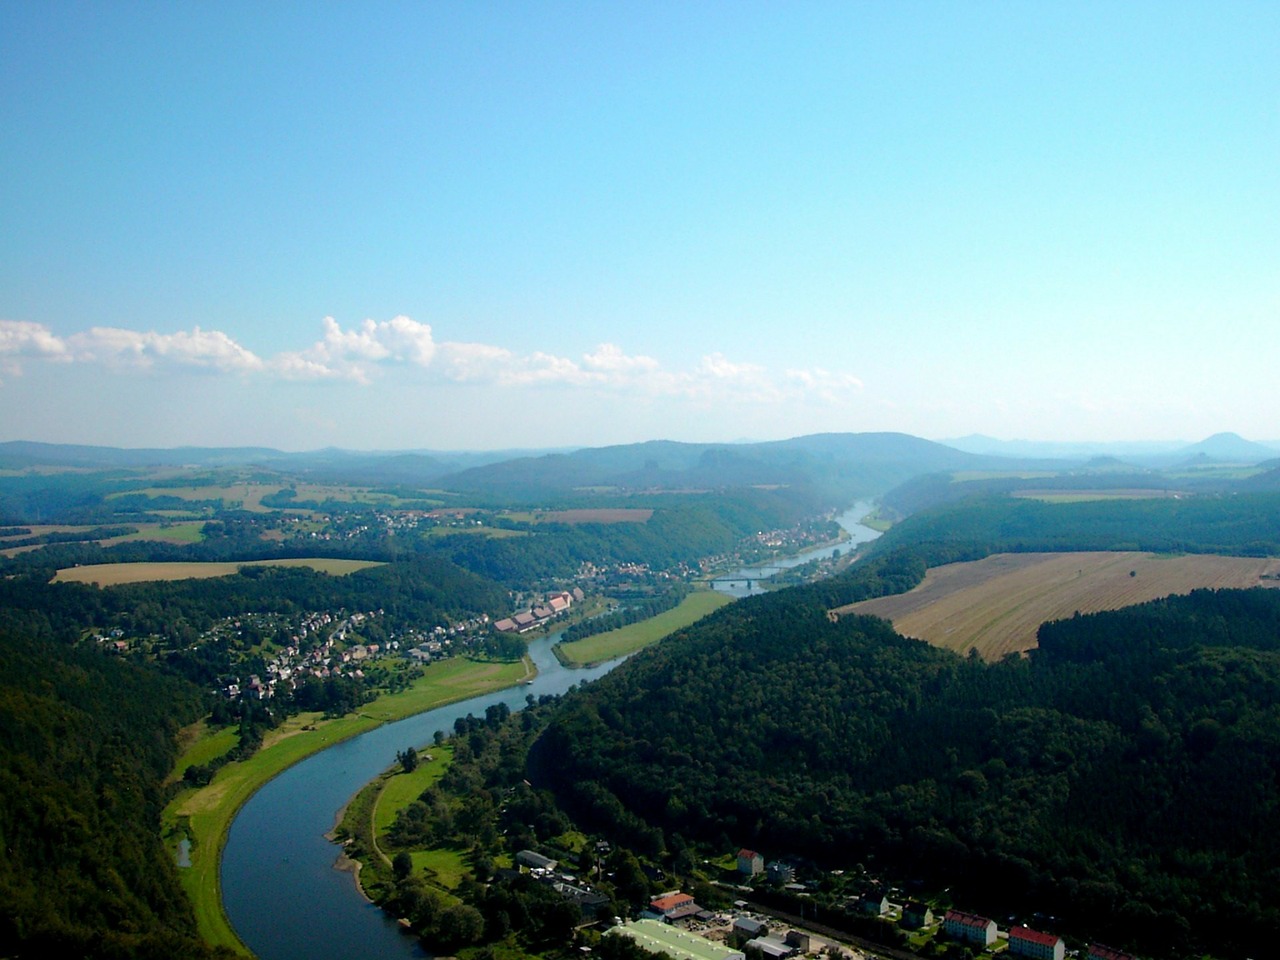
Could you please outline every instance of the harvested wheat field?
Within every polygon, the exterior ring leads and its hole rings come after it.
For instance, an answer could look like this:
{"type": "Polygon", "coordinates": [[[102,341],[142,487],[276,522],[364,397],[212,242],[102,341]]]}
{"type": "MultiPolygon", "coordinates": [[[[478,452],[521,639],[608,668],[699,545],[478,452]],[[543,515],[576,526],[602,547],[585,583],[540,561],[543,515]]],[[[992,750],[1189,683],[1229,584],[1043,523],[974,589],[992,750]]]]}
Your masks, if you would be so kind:
{"type": "Polygon", "coordinates": [[[233,575],[245,566],[269,566],[308,567],[323,573],[338,576],[382,564],[376,561],[330,558],[300,558],[275,560],[230,562],[141,562],[86,565],[58,570],[53,582],[70,582],[93,583],[103,587],[142,582],[209,578],[233,575]]]}
{"type": "Polygon", "coordinates": [[[875,599],[838,608],[835,613],[871,614],[890,620],[898,632],[963,654],[975,647],[983,658],[994,661],[1011,652],[1022,652],[1035,647],[1038,626],[1046,621],[1122,607],[1200,588],[1243,588],[1261,585],[1280,586],[1280,560],[1202,555],[1163,556],[1136,552],[997,554],[979,561],[945,565],[929,570],[922,584],[905,594],[875,599]]]}
{"type": "Polygon", "coordinates": [[[634,508],[584,508],[538,513],[537,518],[542,521],[575,524],[596,523],[600,524],[623,523],[646,523],[651,517],[654,511],[650,509],[634,508]]]}

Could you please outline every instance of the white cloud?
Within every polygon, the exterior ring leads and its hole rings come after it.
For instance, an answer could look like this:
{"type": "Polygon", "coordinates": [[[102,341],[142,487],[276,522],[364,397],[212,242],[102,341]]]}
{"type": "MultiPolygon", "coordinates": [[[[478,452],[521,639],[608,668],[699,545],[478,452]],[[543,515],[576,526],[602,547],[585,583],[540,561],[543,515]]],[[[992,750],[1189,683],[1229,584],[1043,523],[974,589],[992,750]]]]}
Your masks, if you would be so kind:
{"type": "Polygon", "coordinates": [[[602,342],[576,359],[539,350],[523,356],[495,344],[435,340],[431,326],[403,315],[384,321],[367,320],[346,330],[332,317],[323,318],[321,338],[307,347],[282,351],[266,361],[222,331],[200,329],[164,333],[99,326],[62,338],[40,323],[0,320],[0,370],[21,373],[21,362],[58,361],[144,369],[171,366],[226,373],[262,375],[288,381],[341,380],[370,385],[381,366],[400,365],[427,371],[427,375],[457,383],[489,384],[507,388],[560,387],[653,398],[677,398],[706,404],[795,402],[844,403],[863,386],[853,375],[816,368],[774,372],[758,364],[733,360],[716,351],[686,369],[666,369],[655,357],[628,354],[616,343],[602,342]]]}
{"type": "Polygon", "coordinates": [[[221,331],[206,331],[197,326],[190,330],[167,334],[134,331],[121,328],[95,327],[67,338],[67,344],[76,361],[151,367],[161,362],[226,372],[251,372],[263,368],[263,360],[221,331]]]}
{"type": "Polygon", "coordinates": [[[658,361],[648,356],[627,356],[617,344],[601,343],[594,353],[584,354],[583,365],[586,369],[614,376],[621,375],[640,374],[656,372],[659,367],[658,361]]]}
{"type": "Polygon", "coordinates": [[[703,357],[698,369],[699,374],[722,380],[742,380],[760,376],[764,373],[764,368],[754,364],[734,363],[719,352],[703,357]]]}
{"type": "Polygon", "coordinates": [[[480,343],[444,342],[439,345],[438,353],[443,363],[445,375],[450,379],[461,382],[496,382],[501,378],[503,370],[519,362],[514,354],[505,348],[480,343]]]}
{"type": "Polygon", "coordinates": [[[40,324],[28,321],[0,320],[0,356],[9,357],[26,357],[46,359],[66,359],[67,349],[65,343],[46,327],[40,324]]]}
{"type": "Polygon", "coordinates": [[[309,358],[298,352],[283,352],[270,360],[269,369],[286,380],[312,380],[337,378],[341,376],[339,372],[322,362],[309,358]]]}
{"type": "Polygon", "coordinates": [[[425,367],[431,364],[437,349],[430,326],[402,315],[381,323],[367,318],[359,327],[346,330],[332,317],[323,318],[323,338],[304,351],[288,351],[277,356],[273,366],[286,378],[345,378],[369,384],[373,365],[385,362],[405,362],[425,367]]]}
{"type": "Polygon", "coordinates": [[[785,372],[785,379],[803,395],[810,395],[830,404],[837,404],[847,400],[851,395],[860,392],[864,385],[860,379],[850,374],[833,372],[820,368],[807,369],[790,369],[785,372]]]}
{"type": "Polygon", "coordinates": [[[515,386],[560,383],[574,385],[584,385],[603,382],[603,375],[585,372],[574,360],[537,351],[517,364],[511,366],[502,372],[499,382],[515,386]]]}

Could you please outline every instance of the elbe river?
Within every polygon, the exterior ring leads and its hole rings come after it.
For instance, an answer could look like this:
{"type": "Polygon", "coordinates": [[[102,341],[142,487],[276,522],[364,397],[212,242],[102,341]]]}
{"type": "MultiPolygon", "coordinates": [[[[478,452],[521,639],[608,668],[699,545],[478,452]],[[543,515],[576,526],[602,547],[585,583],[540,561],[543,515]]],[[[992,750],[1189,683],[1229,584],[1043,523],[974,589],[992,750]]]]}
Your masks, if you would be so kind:
{"type": "MultiPolygon", "coordinates": [[[[359,895],[351,874],[334,869],[341,848],[324,837],[334,826],[339,810],[360,788],[394,763],[396,751],[431,743],[437,730],[451,733],[456,720],[469,714],[482,716],[488,706],[502,702],[514,711],[524,706],[527,696],[555,695],[609,672],[621,659],[577,671],[563,667],[551,652],[558,633],[531,641],[528,651],[538,671],[533,682],[480,696],[390,723],[312,755],[269,781],[241,809],[231,824],[220,867],[224,904],[231,923],[246,945],[262,960],[351,960],[426,956],[416,937],[402,935],[394,921],[359,895]]],[[[829,554],[835,548],[827,545],[767,567],[744,569],[719,579],[716,587],[738,596],[759,590],[756,582],[781,568],[829,554]]],[[[856,522],[870,511],[870,504],[858,503],[836,519],[851,535],[840,547],[841,552],[878,535],[856,522]]]]}

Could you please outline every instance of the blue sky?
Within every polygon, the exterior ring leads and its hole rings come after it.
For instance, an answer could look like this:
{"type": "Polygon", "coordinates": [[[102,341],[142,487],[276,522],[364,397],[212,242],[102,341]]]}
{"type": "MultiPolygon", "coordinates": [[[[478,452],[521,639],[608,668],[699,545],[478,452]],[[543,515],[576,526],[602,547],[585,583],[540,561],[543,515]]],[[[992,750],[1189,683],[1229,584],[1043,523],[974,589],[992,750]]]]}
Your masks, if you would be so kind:
{"type": "Polygon", "coordinates": [[[476,449],[674,440],[770,439],[822,431],[898,430],[937,439],[977,432],[1008,439],[1197,439],[1222,430],[1274,441],[1280,389],[1280,4],[1264,3],[224,3],[5,3],[0,23],[0,438],[140,445],[476,449]]]}

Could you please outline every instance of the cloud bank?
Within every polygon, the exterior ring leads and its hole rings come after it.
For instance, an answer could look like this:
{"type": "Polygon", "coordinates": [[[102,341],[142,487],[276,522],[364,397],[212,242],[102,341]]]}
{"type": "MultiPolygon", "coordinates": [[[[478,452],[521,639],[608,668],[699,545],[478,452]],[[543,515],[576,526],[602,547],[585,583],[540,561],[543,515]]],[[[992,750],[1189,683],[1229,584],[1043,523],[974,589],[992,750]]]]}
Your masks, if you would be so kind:
{"type": "Polygon", "coordinates": [[[396,366],[419,370],[423,376],[446,382],[517,388],[561,387],[623,393],[636,397],[675,397],[702,401],[765,402],[804,400],[834,405],[845,402],[862,389],[861,380],[850,374],[814,369],[774,371],[758,364],[735,361],[720,353],[709,354],[687,369],[669,368],[653,357],[629,354],[616,344],[603,342],[576,358],[538,351],[523,355],[496,344],[435,340],[431,326],[401,315],[386,321],[367,320],[347,329],[332,317],[323,318],[320,338],[308,346],[263,358],[222,331],[195,328],[169,333],[99,326],[63,337],[39,323],[0,319],[0,371],[16,377],[28,363],[92,364],[124,372],[173,370],[294,381],[341,381],[371,385],[385,368],[396,366]]]}

